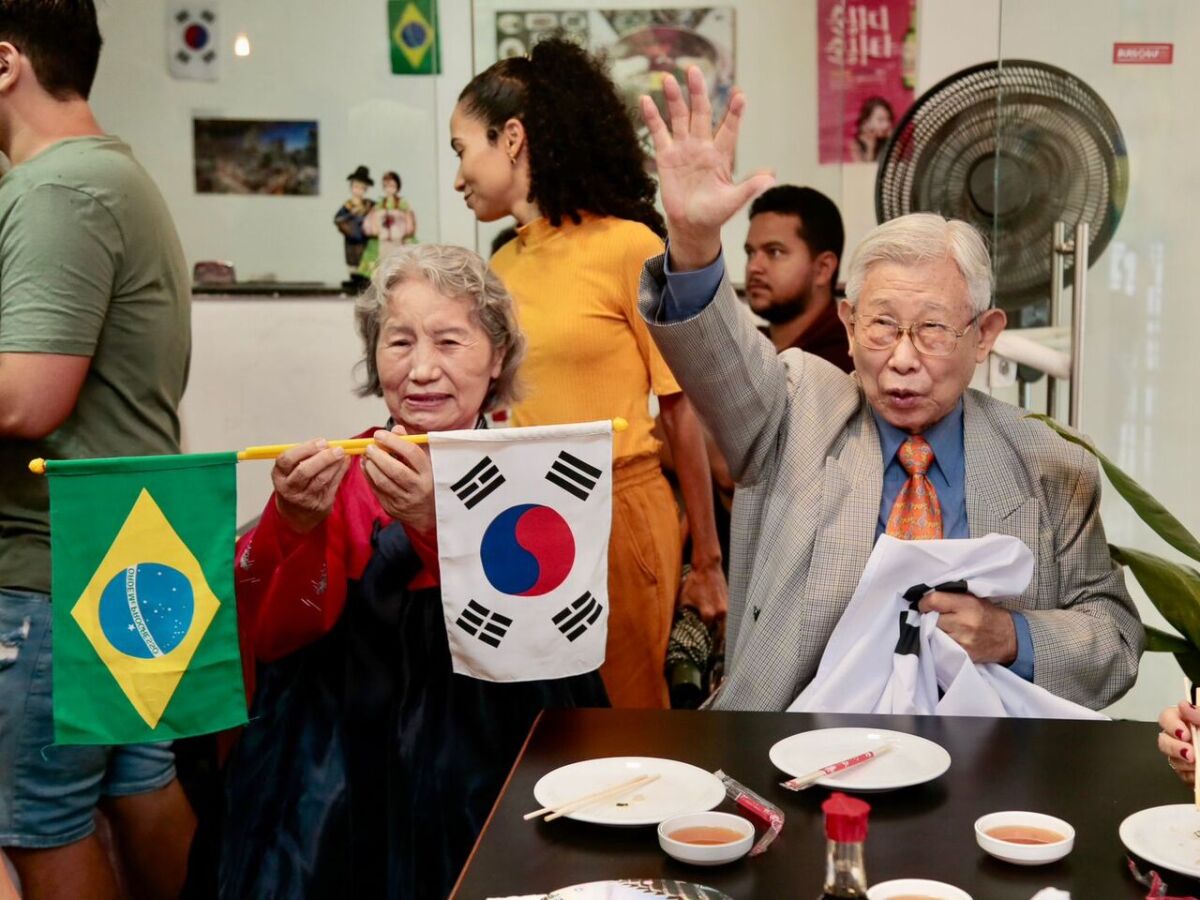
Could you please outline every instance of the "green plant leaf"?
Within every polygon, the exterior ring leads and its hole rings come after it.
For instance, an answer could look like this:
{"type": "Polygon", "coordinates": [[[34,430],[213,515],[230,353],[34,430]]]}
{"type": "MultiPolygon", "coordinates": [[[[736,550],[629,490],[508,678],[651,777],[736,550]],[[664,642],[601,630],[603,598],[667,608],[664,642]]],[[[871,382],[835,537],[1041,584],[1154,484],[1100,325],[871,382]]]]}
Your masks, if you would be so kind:
{"type": "Polygon", "coordinates": [[[1145,652],[1168,652],[1178,654],[1196,652],[1195,648],[1183,638],[1150,626],[1144,626],[1146,641],[1145,652]]]}
{"type": "Polygon", "coordinates": [[[1175,658],[1189,680],[1194,684],[1200,684],[1200,652],[1194,651],[1190,653],[1176,653],[1175,658]]]}
{"type": "Polygon", "coordinates": [[[1184,673],[1193,684],[1200,684],[1200,651],[1190,646],[1186,640],[1149,626],[1145,626],[1147,652],[1169,652],[1173,654],[1184,673]]]}
{"type": "Polygon", "coordinates": [[[1112,560],[1129,568],[1151,601],[1168,622],[1196,648],[1200,648],[1200,573],[1189,567],[1140,550],[1110,545],[1109,549],[1112,560]]]}
{"type": "Polygon", "coordinates": [[[1096,457],[1113,487],[1130,505],[1142,520],[1169,545],[1190,558],[1200,561],[1200,542],[1189,532],[1185,526],[1140,485],[1088,442],[1049,417],[1041,414],[1029,414],[1025,417],[1040,420],[1066,440],[1081,446],[1096,457]]]}
{"type": "Polygon", "coordinates": [[[1200,652],[1193,652],[1185,654],[1174,654],[1176,660],[1189,681],[1193,684],[1200,684],[1200,652]]]}

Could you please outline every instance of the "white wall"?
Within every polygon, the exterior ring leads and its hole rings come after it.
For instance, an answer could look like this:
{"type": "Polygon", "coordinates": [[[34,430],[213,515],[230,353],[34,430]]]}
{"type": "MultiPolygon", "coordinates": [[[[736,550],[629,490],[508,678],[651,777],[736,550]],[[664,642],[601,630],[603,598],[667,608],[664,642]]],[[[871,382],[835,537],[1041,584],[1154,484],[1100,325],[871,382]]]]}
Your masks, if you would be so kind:
{"type": "MultiPolygon", "coordinates": [[[[186,452],[223,451],[257,445],[300,442],[313,438],[342,439],[386,422],[388,414],[380,398],[358,398],[352,395],[357,381],[355,367],[363,352],[354,328],[351,302],[344,298],[220,298],[198,297],[193,306],[193,355],[188,388],[181,408],[186,452]]],[[[270,462],[246,462],[238,465],[238,496],[237,523],[241,525],[259,514],[270,495],[270,462]]]]}

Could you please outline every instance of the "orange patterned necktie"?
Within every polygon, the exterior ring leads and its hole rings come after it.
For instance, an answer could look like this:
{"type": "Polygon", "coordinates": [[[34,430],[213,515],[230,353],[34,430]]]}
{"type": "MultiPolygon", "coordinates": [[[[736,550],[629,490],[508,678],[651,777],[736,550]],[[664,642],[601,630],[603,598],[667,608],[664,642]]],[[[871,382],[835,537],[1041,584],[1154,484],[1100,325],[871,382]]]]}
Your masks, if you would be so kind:
{"type": "Polygon", "coordinates": [[[911,436],[899,448],[898,457],[902,466],[909,476],[895,500],[887,522],[886,534],[904,540],[940,539],[943,535],[941,510],[935,489],[926,476],[934,457],[933,450],[922,436],[911,436]]]}

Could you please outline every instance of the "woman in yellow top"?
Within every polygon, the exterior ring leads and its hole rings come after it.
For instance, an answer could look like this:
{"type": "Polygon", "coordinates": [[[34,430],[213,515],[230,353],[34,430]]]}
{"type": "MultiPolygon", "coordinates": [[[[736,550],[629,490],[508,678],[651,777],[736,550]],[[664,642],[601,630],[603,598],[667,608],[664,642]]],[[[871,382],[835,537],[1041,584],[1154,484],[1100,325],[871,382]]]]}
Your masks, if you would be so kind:
{"type": "Polygon", "coordinates": [[[681,565],[681,539],[677,506],[660,466],[648,401],[651,391],[658,397],[661,424],[675,462],[692,538],[691,571],[682,589],[682,602],[696,607],[708,622],[724,616],[728,596],[715,528],[706,455],[700,423],[646,331],[635,305],[643,262],[663,252],[664,223],[653,204],[655,184],[648,175],[632,123],[603,66],[575,44],[556,38],[539,41],[529,56],[502,60],[474,78],[462,92],[451,119],[451,145],[460,162],[454,185],[481,222],[514,216],[519,236],[496,253],[490,263],[514,297],[530,349],[522,372],[528,398],[512,410],[515,425],[541,425],[624,416],[631,427],[616,436],[614,450],[614,517],[609,556],[610,618],[606,660],[600,671],[614,707],[667,707],[663,667],[681,565]]]}

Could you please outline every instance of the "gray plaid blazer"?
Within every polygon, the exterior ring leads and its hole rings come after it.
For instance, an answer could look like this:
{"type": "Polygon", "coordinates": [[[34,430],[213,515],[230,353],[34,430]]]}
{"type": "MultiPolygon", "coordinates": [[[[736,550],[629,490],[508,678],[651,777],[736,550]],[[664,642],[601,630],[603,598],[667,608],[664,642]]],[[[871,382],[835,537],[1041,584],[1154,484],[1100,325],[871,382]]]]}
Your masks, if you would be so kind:
{"type": "MultiPolygon", "coordinates": [[[[737,484],[731,533],[729,638],[732,654],[717,709],[783,710],[812,678],[830,635],[857,586],[873,546],[881,499],[883,466],[877,428],[856,378],[814,356],[793,349],[780,354],[759,334],[724,276],[714,301],[697,316],[679,323],[656,323],[664,280],[661,256],[646,262],[640,286],[640,309],[669,366],[723,450],[737,484]]],[[[965,495],[971,537],[995,533],[1016,536],[1035,552],[1035,572],[1026,592],[1001,604],[1021,611],[1029,623],[1034,650],[1036,683],[1060,696],[1095,709],[1109,704],[1133,685],[1144,636],[1120,568],[1111,562],[1099,513],[1099,472],[1093,457],[1013,407],[970,389],[964,396],[965,495]]]]}

